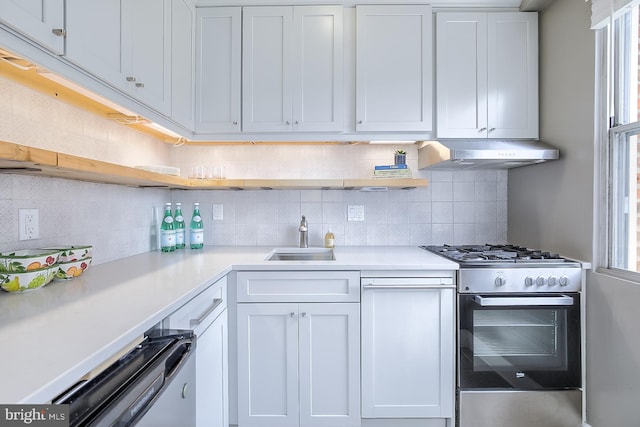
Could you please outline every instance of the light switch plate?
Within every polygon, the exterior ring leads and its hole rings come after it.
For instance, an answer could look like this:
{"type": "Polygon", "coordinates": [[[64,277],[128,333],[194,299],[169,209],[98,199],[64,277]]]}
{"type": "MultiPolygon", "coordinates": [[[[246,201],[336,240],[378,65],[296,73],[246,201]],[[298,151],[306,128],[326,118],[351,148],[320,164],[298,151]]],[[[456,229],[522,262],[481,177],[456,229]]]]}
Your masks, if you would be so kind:
{"type": "Polygon", "coordinates": [[[214,203],[213,205],[212,212],[212,219],[215,221],[222,221],[224,217],[223,214],[223,204],[218,204],[214,203]]]}
{"type": "Polygon", "coordinates": [[[19,209],[19,240],[30,240],[39,238],[39,213],[38,209],[19,209]]]}
{"type": "Polygon", "coordinates": [[[348,221],[364,221],[364,205],[348,205],[348,221]]]}

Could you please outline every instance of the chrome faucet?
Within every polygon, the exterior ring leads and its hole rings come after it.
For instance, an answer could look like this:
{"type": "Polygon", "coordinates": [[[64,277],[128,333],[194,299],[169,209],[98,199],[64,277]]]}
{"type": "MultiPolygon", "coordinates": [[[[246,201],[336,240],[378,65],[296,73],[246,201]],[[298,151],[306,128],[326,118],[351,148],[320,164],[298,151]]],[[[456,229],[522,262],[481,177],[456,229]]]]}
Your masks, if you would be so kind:
{"type": "Polygon", "coordinates": [[[308,248],[308,224],[306,219],[304,215],[303,214],[299,227],[299,244],[300,248],[308,248]]]}

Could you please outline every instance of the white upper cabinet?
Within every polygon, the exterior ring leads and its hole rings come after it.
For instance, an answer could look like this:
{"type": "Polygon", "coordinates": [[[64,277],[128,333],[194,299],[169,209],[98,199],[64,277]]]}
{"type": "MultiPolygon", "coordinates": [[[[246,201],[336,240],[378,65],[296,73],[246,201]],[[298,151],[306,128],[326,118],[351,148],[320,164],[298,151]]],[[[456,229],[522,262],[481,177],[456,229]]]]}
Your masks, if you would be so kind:
{"type": "Polygon", "coordinates": [[[0,21],[14,28],[38,43],[58,54],[64,54],[64,0],[2,0],[0,3],[0,21]]]}
{"type": "Polygon", "coordinates": [[[193,71],[195,51],[195,36],[194,31],[196,11],[189,0],[172,0],[171,25],[171,118],[189,129],[194,129],[194,112],[195,80],[193,71]]]}
{"type": "Polygon", "coordinates": [[[341,131],[343,126],[343,18],[341,6],[285,6],[279,7],[247,7],[243,9],[243,65],[242,130],[249,132],[286,132],[341,131]]]}
{"type": "Polygon", "coordinates": [[[196,38],[196,111],[195,132],[239,132],[241,112],[240,103],[241,91],[240,87],[241,75],[241,23],[242,9],[238,7],[208,7],[197,9],[196,38]]]}
{"type": "Polygon", "coordinates": [[[427,132],[432,130],[432,44],[433,36],[431,7],[427,5],[367,5],[356,7],[356,131],[390,131],[397,132],[408,131],[427,132]]]}
{"type": "Polygon", "coordinates": [[[105,2],[88,2],[84,0],[66,0],[66,25],[67,29],[66,52],[66,58],[94,75],[122,88],[126,88],[121,51],[121,43],[122,37],[121,24],[122,6],[123,0],[116,0],[105,2]]]}
{"type": "Polygon", "coordinates": [[[123,35],[122,54],[123,66],[126,73],[125,79],[130,85],[133,96],[162,113],[170,115],[171,105],[171,0],[125,0],[122,19],[122,31],[123,35]]]}
{"type": "Polygon", "coordinates": [[[442,138],[538,138],[538,30],[536,13],[453,13],[437,13],[437,137],[442,138]]]}

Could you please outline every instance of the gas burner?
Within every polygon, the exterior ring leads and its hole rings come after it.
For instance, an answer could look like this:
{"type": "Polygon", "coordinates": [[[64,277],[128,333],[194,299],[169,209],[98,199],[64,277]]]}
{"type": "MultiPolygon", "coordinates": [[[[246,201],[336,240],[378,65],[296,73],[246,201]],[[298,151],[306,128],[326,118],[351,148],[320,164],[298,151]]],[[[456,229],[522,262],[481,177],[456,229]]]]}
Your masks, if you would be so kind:
{"type": "Polygon", "coordinates": [[[548,265],[565,263],[567,260],[557,254],[528,248],[520,246],[505,244],[487,244],[483,245],[462,245],[420,246],[422,248],[438,254],[453,260],[463,265],[475,265],[477,264],[490,266],[514,263],[531,265],[536,264],[548,265]]]}

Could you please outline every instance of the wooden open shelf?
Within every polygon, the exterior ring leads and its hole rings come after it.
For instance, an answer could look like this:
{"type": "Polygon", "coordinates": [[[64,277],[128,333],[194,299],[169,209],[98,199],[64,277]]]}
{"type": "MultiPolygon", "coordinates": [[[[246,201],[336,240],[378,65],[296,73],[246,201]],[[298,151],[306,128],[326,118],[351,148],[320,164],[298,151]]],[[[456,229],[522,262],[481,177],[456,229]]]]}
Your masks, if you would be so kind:
{"type": "Polygon", "coordinates": [[[9,173],[46,176],[86,181],[141,187],[151,187],[181,189],[348,189],[368,188],[374,190],[388,188],[407,189],[427,186],[427,179],[227,179],[189,179],[176,176],[157,173],[115,164],[2,141],[0,141],[0,173],[9,173]]]}

